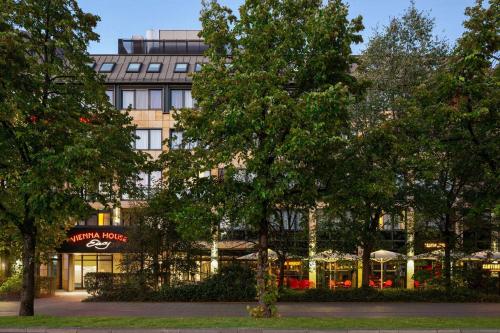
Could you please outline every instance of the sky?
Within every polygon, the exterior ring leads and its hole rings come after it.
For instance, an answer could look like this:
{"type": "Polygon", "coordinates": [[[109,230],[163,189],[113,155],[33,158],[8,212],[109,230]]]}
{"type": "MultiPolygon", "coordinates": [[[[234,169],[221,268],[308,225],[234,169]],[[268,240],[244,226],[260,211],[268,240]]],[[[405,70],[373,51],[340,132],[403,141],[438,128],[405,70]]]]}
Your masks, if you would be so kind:
{"type": "MultiPolygon", "coordinates": [[[[201,0],[80,0],[79,4],[85,11],[99,15],[101,19],[96,29],[100,36],[100,42],[91,44],[89,50],[90,54],[110,54],[117,53],[117,39],[122,38],[129,38],[133,35],[144,35],[147,29],[178,29],[183,30],[200,29],[199,14],[201,7],[201,0]]],[[[391,18],[400,16],[410,4],[410,0],[345,0],[349,5],[351,18],[362,14],[365,27],[363,34],[364,44],[353,46],[353,53],[361,52],[374,29],[387,25],[391,18]]],[[[463,32],[462,22],[466,19],[464,13],[465,8],[474,4],[475,0],[415,0],[417,8],[428,12],[430,16],[435,18],[436,34],[453,43],[463,32]]],[[[235,11],[245,0],[218,0],[235,11]]]]}

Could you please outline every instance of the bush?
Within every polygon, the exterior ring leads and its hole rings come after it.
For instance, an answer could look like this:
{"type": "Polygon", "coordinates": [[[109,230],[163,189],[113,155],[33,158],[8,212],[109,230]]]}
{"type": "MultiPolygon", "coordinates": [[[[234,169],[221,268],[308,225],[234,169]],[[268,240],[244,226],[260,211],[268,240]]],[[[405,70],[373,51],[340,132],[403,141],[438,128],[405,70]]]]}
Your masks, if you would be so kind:
{"type": "Polygon", "coordinates": [[[500,302],[500,295],[485,294],[477,291],[463,288],[457,288],[449,292],[443,289],[437,288],[417,290],[399,289],[388,289],[381,291],[373,289],[354,288],[356,289],[341,289],[337,290],[323,289],[310,289],[303,291],[298,291],[286,289],[280,295],[279,300],[283,302],[500,302]]]}
{"type": "Polygon", "coordinates": [[[19,295],[21,291],[22,287],[22,277],[21,273],[17,272],[11,276],[6,279],[0,286],[0,298],[7,298],[19,295]]]}
{"type": "Polygon", "coordinates": [[[237,264],[232,264],[229,266],[221,268],[219,272],[198,284],[176,286],[172,287],[168,286],[163,286],[158,295],[158,300],[163,301],[253,301],[256,297],[256,282],[254,272],[248,267],[237,264]]]}
{"type": "Polygon", "coordinates": [[[172,286],[168,286],[164,285],[159,291],[154,291],[140,275],[117,274],[107,273],[88,273],[85,277],[86,290],[93,296],[88,300],[93,301],[205,301],[254,301],[256,296],[254,272],[249,268],[235,264],[221,268],[218,273],[197,284],[187,284],[172,286]]]}

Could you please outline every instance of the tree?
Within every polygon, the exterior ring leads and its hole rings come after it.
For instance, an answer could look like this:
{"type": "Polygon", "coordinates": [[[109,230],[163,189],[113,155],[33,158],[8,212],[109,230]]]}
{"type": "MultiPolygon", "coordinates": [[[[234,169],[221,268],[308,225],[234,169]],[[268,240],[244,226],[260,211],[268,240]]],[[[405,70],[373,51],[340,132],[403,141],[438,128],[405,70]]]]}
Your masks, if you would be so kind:
{"type": "Polygon", "coordinates": [[[1,15],[0,46],[2,73],[0,80],[0,155],[2,159],[0,163],[0,219],[2,232],[14,225],[21,239],[23,270],[23,285],[21,297],[20,316],[34,315],[35,275],[35,266],[37,255],[41,249],[54,248],[71,224],[71,218],[76,218],[89,210],[89,202],[99,202],[106,204],[116,203],[118,188],[126,190],[134,182],[133,175],[142,161],[142,156],[135,153],[129,144],[134,139],[130,116],[111,107],[104,90],[103,80],[87,65],[93,62],[86,50],[89,42],[97,40],[98,36],[92,31],[99,18],[82,11],[74,0],[2,1],[1,15]]]}
{"type": "Polygon", "coordinates": [[[184,130],[185,141],[198,143],[191,153],[184,155],[191,161],[185,171],[177,173],[189,188],[189,193],[199,193],[199,201],[211,200],[210,209],[204,210],[213,216],[212,221],[227,220],[254,230],[258,235],[258,260],[257,285],[260,315],[271,317],[275,298],[271,279],[267,276],[270,219],[273,212],[280,207],[296,205],[302,210],[314,206],[317,196],[317,173],[324,159],[324,149],[333,150],[339,143],[341,135],[347,126],[346,117],[349,91],[355,87],[355,80],[348,72],[354,60],[351,54],[351,43],[362,41],[358,33],[362,28],[360,17],[349,22],[347,8],[340,0],[330,1],[324,6],[320,0],[285,1],[265,0],[248,0],[240,7],[238,19],[231,10],[213,1],[204,1],[201,16],[202,27],[201,36],[209,46],[206,54],[210,61],[193,78],[193,93],[199,108],[191,110],[181,110],[175,115],[179,129],[184,130]],[[224,168],[224,176],[200,181],[199,171],[224,168]],[[206,190],[200,192],[196,188],[201,182],[206,190]]]}
{"type": "Polygon", "coordinates": [[[464,230],[470,221],[479,220],[484,213],[491,214],[498,204],[499,188],[498,162],[500,139],[498,133],[499,120],[498,115],[499,100],[498,93],[498,48],[499,44],[498,29],[499,1],[491,1],[489,7],[484,8],[481,0],[475,6],[465,9],[469,18],[464,24],[466,30],[447,60],[425,84],[420,87],[415,112],[403,122],[405,135],[409,149],[406,155],[406,161],[414,171],[415,178],[414,189],[416,207],[439,228],[439,235],[444,244],[444,284],[449,290],[452,286],[451,267],[452,263],[451,252],[460,249],[464,230]]]}
{"type": "Polygon", "coordinates": [[[325,198],[331,217],[322,228],[341,236],[342,242],[331,245],[341,251],[351,251],[358,246],[363,250],[362,258],[363,268],[362,285],[368,288],[370,271],[370,254],[379,243],[381,238],[380,229],[380,219],[385,214],[402,215],[408,204],[405,194],[405,184],[411,181],[411,172],[401,162],[401,153],[400,130],[397,123],[398,119],[404,118],[410,111],[417,87],[424,82],[434,73],[436,66],[443,62],[447,53],[446,43],[433,36],[434,22],[426,14],[418,11],[413,2],[401,18],[395,18],[381,31],[376,32],[361,55],[359,61],[359,67],[355,69],[355,76],[366,88],[365,94],[351,107],[350,118],[351,127],[344,149],[337,155],[331,154],[332,160],[324,181],[327,186],[325,198]]]}

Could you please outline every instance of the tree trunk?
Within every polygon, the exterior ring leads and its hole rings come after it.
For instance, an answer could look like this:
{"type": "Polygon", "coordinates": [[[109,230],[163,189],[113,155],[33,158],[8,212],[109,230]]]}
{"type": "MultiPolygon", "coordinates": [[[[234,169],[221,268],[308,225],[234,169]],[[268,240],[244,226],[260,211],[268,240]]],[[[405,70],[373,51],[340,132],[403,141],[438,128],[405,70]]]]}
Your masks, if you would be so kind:
{"type": "Polygon", "coordinates": [[[453,238],[451,227],[451,219],[449,214],[445,214],[444,233],[444,241],[445,245],[444,252],[444,263],[443,267],[444,285],[447,291],[451,291],[451,252],[453,244],[452,240],[453,238]]]}
{"type": "Polygon", "coordinates": [[[22,274],[22,286],[19,315],[22,316],[34,316],[35,284],[35,260],[36,252],[35,254],[36,242],[36,229],[34,225],[34,221],[29,221],[24,223],[24,229],[22,232],[23,239],[22,258],[23,267],[22,274]]]}
{"type": "Polygon", "coordinates": [[[268,222],[266,217],[263,217],[260,222],[259,231],[259,242],[257,276],[256,274],[257,286],[257,290],[258,302],[263,311],[262,315],[267,318],[271,317],[271,309],[269,305],[266,301],[266,296],[268,292],[267,287],[266,279],[268,266],[268,222]]]}
{"type": "Polygon", "coordinates": [[[284,274],[286,258],[283,254],[283,256],[279,256],[279,270],[278,283],[278,287],[280,291],[283,290],[284,286],[284,274]]]}
{"type": "Polygon", "coordinates": [[[367,288],[369,287],[369,283],[371,272],[371,262],[370,255],[373,250],[373,244],[370,242],[363,244],[362,265],[362,286],[363,288],[367,288]]]}

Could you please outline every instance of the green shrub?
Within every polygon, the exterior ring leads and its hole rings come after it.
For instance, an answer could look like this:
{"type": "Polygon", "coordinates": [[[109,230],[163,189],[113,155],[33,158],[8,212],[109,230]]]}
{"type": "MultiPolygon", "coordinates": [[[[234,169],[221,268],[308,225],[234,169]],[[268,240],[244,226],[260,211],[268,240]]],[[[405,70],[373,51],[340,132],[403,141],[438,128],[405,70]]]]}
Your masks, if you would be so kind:
{"type": "Polygon", "coordinates": [[[0,296],[2,296],[15,295],[20,294],[22,287],[22,274],[18,272],[9,277],[1,284],[0,289],[0,296]]]}
{"type": "Polygon", "coordinates": [[[86,289],[88,293],[93,297],[89,300],[120,301],[145,301],[153,299],[152,292],[153,292],[146,275],[138,274],[114,273],[102,273],[87,273],[84,278],[86,289]]]}

